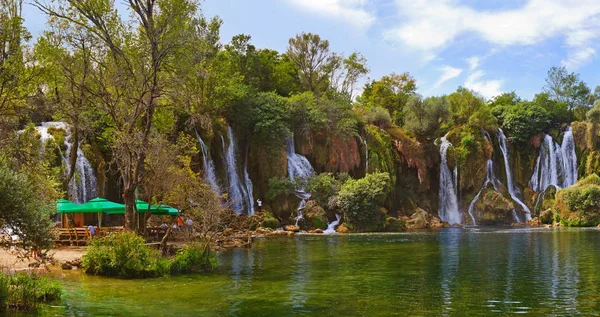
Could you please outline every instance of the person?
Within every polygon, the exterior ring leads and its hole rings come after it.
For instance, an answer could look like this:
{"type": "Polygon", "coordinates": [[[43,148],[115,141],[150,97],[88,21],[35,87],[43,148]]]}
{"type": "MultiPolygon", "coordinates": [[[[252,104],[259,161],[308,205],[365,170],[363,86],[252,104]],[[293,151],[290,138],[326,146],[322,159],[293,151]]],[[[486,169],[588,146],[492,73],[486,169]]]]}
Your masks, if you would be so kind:
{"type": "Polygon", "coordinates": [[[87,228],[90,233],[91,236],[93,237],[95,234],[95,227],[93,225],[89,225],[87,228]]]}
{"type": "Polygon", "coordinates": [[[162,228],[168,228],[168,225],[164,222],[159,226],[162,228]]]}
{"type": "Polygon", "coordinates": [[[177,225],[180,230],[183,225],[183,219],[181,216],[177,218],[177,225]]]}
{"type": "Polygon", "coordinates": [[[189,218],[186,220],[186,224],[187,230],[189,235],[191,236],[193,232],[193,222],[191,218],[189,218]]]}
{"type": "Polygon", "coordinates": [[[259,212],[262,212],[262,201],[259,199],[257,199],[257,203],[259,212]]]}

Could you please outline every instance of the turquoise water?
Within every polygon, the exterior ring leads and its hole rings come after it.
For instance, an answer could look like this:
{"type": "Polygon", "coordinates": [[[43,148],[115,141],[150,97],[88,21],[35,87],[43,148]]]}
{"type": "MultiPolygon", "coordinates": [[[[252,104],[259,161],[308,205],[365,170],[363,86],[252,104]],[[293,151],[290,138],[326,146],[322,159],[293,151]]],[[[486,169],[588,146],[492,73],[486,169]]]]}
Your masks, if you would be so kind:
{"type": "Polygon", "coordinates": [[[92,277],[74,273],[64,277],[65,296],[61,305],[45,309],[41,314],[137,316],[159,315],[172,316],[382,316],[396,315],[425,316],[477,315],[482,316],[514,314],[541,315],[600,315],[600,229],[459,229],[453,228],[435,232],[391,234],[315,236],[309,235],[257,240],[251,249],[237,249],[219,255],[220,269],[218,273],[142,280],[123,280],[92,277]]]}

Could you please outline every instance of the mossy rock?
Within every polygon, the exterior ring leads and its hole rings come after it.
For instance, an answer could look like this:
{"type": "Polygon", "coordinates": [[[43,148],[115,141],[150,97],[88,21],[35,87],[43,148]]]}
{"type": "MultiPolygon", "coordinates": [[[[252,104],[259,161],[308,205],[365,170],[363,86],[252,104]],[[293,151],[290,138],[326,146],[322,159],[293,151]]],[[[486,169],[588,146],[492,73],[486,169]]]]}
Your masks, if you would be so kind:
{"type": "Polygon", "coordinates": [[[569,188],[563,189],[558,191],[554,205],[554,208],[556,212],[561,224],[565,226],[579,227],[590,226],[597,226],[600,222],[600,179],[597,175],[592,174],[569,188]]]}
{"type": "Polygon", "coordinates": [[[384,231],[389,232],[400,232],[405,230],[406,228],[406,223],[403,221],[394,217],[387,217],[385,221],[384,230],[384,231]]]}
{"type": "Polygon", "coordinates": [[[304,210],[304,217],[306,220],[308,225],[313,228],[317,229],[325,229],[328,225],[328,221],[325,210],[317,204],[317,202],[313,200],[308,201],[304,210]]]}
{"type": "Polygon", "coordinates": [[[515,208],[513,202],[507,199],[499,193],[491,189],[486,189],[482,194],[476,205],[477,210],[476,217],[479,225],[507,225],[513,222],[512,212],[515,208]]]}
{"type": "Polygon", "coordinates": [[[266,215],[262,222],[262,227],[267,228],[276,229],[280,227],[281,226],[279,221],[271,215],[266,215]]]}

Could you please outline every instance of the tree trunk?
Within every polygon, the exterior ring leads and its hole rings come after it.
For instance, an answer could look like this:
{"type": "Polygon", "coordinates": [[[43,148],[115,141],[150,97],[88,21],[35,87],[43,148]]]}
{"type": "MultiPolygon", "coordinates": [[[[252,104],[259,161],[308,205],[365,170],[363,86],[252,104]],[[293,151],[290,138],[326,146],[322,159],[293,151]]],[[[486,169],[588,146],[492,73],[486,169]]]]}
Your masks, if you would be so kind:
{"type": "Polygon", "coordinates": [[[123,199],[126,207],[125,212],[125,229],[129,231],[135,230],[136,221],[135,216],[135,207],[134,209],[135,201],[135,191],[129,187],[124,190],[123,195],[123,199]]]}

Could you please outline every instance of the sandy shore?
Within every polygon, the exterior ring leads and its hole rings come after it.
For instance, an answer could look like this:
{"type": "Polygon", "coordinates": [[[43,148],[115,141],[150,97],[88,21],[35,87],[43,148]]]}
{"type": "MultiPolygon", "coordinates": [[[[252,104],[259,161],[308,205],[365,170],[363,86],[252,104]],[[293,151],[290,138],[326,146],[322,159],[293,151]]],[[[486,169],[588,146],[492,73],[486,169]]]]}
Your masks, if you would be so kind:
{"type": "MultiPolygon", "coordinates": [[[[14,254],[9,250],[4,248],[0,248],[0,267],[5,269],[12,270],[19,270],[28,269],[30,263],[35,262],[24,259],[20,259],[14,254]]],[[[86,253],[87,249],[86,247],[64,247],[57,249],[53,249],[49,251],[49,255],[52,255],[53,259],[61,263],[67,261],[71,261],[82,257],[86,253]]]]}

